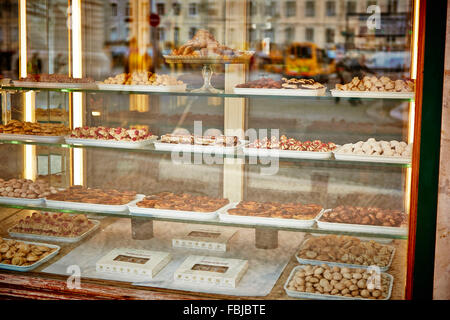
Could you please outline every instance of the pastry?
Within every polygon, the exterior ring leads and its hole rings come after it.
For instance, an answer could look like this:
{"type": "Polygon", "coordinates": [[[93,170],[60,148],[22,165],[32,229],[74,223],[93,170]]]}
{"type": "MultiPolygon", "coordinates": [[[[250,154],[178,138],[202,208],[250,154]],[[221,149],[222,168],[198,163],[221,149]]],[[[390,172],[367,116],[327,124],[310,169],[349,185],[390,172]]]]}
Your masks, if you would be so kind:
{"type": "Polygon", "coordinates": [[[314,219],[322,209],[322,206],[314,204],[309,204],[305,205],[300,203],[289,203],[265,202],[245,201],[241,201],[235,208],[227,210],[228,214],[235,215],[263,217],[293,219],[306,220],[314,219]]]}
{"type": "Polygon", "coordinates": [[[29,266],[35,263],[56,250],[56,248],[52,248],[40,245],[29,244],[21,241],[15,240],[7,240],[0,238],[0,264],[7,264],[19,266],[29,266]]]}
{"type": "Polygon", "coordinates": [[[34,199],[43,198],[53,193],[57,192],[55,188],[48,185],[48,183],[41,179],[38,179],[34,182],[28,179],[11,179],[6,181],[0,178],[0,196],[7,197],[21,198],[34,199]]]}
{"type": "Polygon", "coordinates": [[[101,127],[78,127],[73,130],[70,135],[70,138],[90,139],[103,140],[128,141],[140,141],[149,139],[152,137],[152,133],[146,129],[139,129],[133,128],[129,129],[123,128],[110,128],[99,126],[101,127]]]}
{"type": "Polygon", "coordinates": [[[339,206],[331,210],[325,211],[319,221],[338,223],[355,224],[370,225],[392,227],[401,227],[406,221],[407,217],[404,212],[398,210],[384,209],[373,207],[339,206]]]}
{"type": "Polygon", "coordinates": [[[332,142],[325,143],[319,140],[307,141],[303,142],[294,138],[288,138],[284,135],[282,135],[279,140],[275,137],[270,137],[270,139],[266,137],[262,139],[257,139],[249,144],[249,148],[268,149],[290,150],[295,151],[304,151],[325,152],[329,152],[336,149],[337,145],[332,142]]]}
{"type": "Polygon", "coordinates": [[[389,77],[383,76],[378,79],[378,78],[374,76],[370,77],[366,76],[361,79],[354,77],[350,83],[344,84],[336,84],[336,90],[345,91],[362,91],[385,92],[414,92],[415,88],[414,81],[409,79],[405,80],[391,80],[389,77]]]}
{"type": "Polygon", "coordinates": [[[42,123],[24,122],[16,120],[11,120],[5,125],[0,124],[0,133],[7,134],[37,135],[42,136],[63,136],[70,132],[70,129],[62,124],[48,123],[42,123]]]}
{"type": "Polygon", "coordinates": [[[214,212],[228,204],[230,200],[219,198],[213,198],[206,196],[196,196],[185,193],[180,194],[176,194],[168,192],[163,192],[158,194],[146,197],[136,204],[138,207],[162,209],[166,209],[182,211],[207,212],[214,212]]]}
{"type": "Polygon", "coordinates": [[[66,201],[70,202],[91,203],[95,204],[116,205],[124,205],[130,202],[135,199],[136,193],[137,192],[131,191],[105,190],[93,188],[88,188],[81,186],[76,185],[60,191],[47,197],[48,200],[66,201]]]}

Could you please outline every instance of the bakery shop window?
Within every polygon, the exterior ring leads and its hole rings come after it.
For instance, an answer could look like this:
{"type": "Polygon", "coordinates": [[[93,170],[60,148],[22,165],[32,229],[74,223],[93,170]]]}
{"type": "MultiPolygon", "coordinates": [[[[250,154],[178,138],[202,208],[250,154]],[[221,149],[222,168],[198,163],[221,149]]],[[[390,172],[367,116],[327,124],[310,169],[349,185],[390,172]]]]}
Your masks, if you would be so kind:
{"type": "Polygon", "coordinates": [[[219,266],[203,264],[196,264],[190,269],[193,270],[200,271],[204,271],[220,273],[226,273],[228,269],[228,267],[223,266],[219,266]]]}
{"type": "Polygon", "coordinates": [[[116,261],[125,262],[139,264],[144,264],[146,263],[151,259],[147,258],[136,257],[125,255],[118,255],[117,257],[112,260],[116,261]]]}

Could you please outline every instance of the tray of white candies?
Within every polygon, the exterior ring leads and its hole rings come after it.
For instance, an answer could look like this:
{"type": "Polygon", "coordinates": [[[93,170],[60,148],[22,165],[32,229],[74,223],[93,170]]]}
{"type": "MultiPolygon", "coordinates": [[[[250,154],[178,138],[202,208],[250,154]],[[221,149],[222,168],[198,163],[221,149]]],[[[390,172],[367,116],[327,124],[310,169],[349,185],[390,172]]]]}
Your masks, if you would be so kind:
{"type": "Polygon", "coordinates": [[[373,138],[371,138],[366,141],[360,141],[353,144],[351,143],[345,144],[333,151],[334,157],[338,160],[350,161],[369,162],[395,163],[402,164],[407,164],[411,163],[412,145],[402,141],[400,142],[395,140],[389,141],[377,141],[373,138]]]}

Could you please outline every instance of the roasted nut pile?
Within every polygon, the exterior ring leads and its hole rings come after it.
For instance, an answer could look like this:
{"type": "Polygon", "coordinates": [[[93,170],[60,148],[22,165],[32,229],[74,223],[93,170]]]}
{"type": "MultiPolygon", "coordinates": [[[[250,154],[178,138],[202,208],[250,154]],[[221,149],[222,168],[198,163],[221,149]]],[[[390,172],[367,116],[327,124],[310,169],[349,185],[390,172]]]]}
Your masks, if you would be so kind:
{"type": "Polygon", "coordinates": [[[12,120],[5,125],[0,125],[0,133],[7,134],[22,134],[27,135],[50,136],[64,136],[70,132],[70,128],[66,127],[62,124],[48,123],[41,123],[23,122],[16,120],[12,120]]]}
{"type": "Polygon", "coordinates": [[[4,197],[25,198],[32,199],[43,198],[52,194],[56,193],[58,191],[53,187],[49,186],[47,182],[43,181],[42,179],[38,179],[34,182],[28,179],[16,179],[4,180],[0,178],[0,195],[4,197]]]}
{"type": "Polygon", "coordinates": [[[200,29],[196,33],[192,39],[186,42],[186,44],[177,49],[172,50],[172,55],[177,56],[218,57],[239,56],[248,54],[245,51],[235,50],[226,46],[221,45],[210,32],[206,30],[200,29]]]}
{"type": "Polygon", "coordinates": [[[163,192],[158,194],[146,197],[136,204],[138,207],[162,209],[166,209],[184,211],[207,212],[213,212],[221,208],[229,203],[229,199],[215,198],[204,196],[196,196],[184,193],[182,194],[176,194],[168,192],[163,192]]]}
{"type": "Polygon", "coordinates": [[[376,76],[364,76],[361,81],[358,77],[354,77],[350,83],[344,84],[336,84],[336,89],[344,91],[364,91],[397,92],[414,92],[414,81],[410,80],[391,80],[389,77],[383,76],[378,79],[376,76]]]}
{"type": "Polygon", "coordinates": [[[31,234],[60,237],[76,237],[80,236],[89,230],[94,226],[94,223],[90,220],[84,214],[72,215],[65,213],[45,213],[33,212],[32,215],[20,220],[18,224],[11,228],[12,232],[31,234]]]}
{"type": "Polygon", "coordinates": [[[301,151],[327,152],[334,150],[337,146],[332,142],[325,143],[319,140],[307,141],[303,142],[294,138],[288,138],[284,135],[282,135],[279,140],[275,137],[272,137],[269,139],[266,137],[260,140],[258,139],[248,145],[250,148],[277,149],[284,150],[301,151]]]}
{"type": "Polygon", "coordinates": [[[137,192],[131,191],[105,190],[92,188],[88,188],[77,185],[75,185],[51,195],[46,198],[49,200],[66,201],[71,202],[90,203],[94,204],[117,205],[123,205],[128,203],[135,199],[136,193],[137,192]]]}
{"type": "Polygon", "coordinates": [[[400,210],[388,210],[379,208],[371,207],[339,206],[329,211],[325,211],[319,220],[320,221],[338,223],[369,225],[395,227],[400,227],[406,220],[406,215],[400,210]]]}
{"type": "Polygon", "coordinates": [[[314,204],[288,203],[266,202],[245,201],[241,201],[236,207],[227,211],[230,215],[236,215],[262,217],[280,218],[306,220],[314,219],[322,209],[322,206],[314,204]]]}
{"type": "Polygon", "coordinates": [[[332,295],[356,298],[375,299],[384,299],[388,297],[389,283],[389,279],[383,274],[377,275],[374,270],[369,271],[364,269],[359,269],[333,266],[333,267],[323,264],[319,266],[307,265],[301,266],[294,275],[288,284],[287,289],[294,291],[310,293],[332,295]],[[381,278],[378,284],[375,278],[379,276],[381,278]]]}
{"type": "Polygon", "coordinates": [[[113,77],[106,78],[103,82],[103,84],[113,84],[136,85],[147,85],[164,86],[179,85],[184,83],[178,80],[174,77],[169,75],[164,74],[160,75],[155,73],[145,71],[141,72],[136,71],[132,73],[122,73],[117,75],[113,77]]]}
{"type": "Polygon", "coordinates": [[[55,248],[50,248],[45,246],[28,244],[23,242],[14,240],[4,239],[0,237],[0,264],[5,264],[21,266],[28,266],[33,264],[42,259],[57,249],[55,248]]]}
{"type": "Polygon", "coordinates": [[[360,141],[354,144],[349,143],[344,145],[335,151],[338,153],[347,154],[372,155],[390,156],[399,157],[411,157],[412,153],[412,144],[408,144],[402,141],[400,142],[395,140],[389,141],[376,141],[373,137],[364,142],[360,141]]]}
{"type": "Polygon", "coordinates": [[[90,139],[104,140],[127,141],[139,141],[149,139],[152,135],[152,133],[146,129],[137,129],[133,128],[129,129],[123,128],[109,128],[100,126],[98,127],[78,127],[73,130],[70,136],[71,138],[90,139]]]}
{"type": "Polygon", "coordinates": [[[87,77],[89,78],[73,78],[67,75],[61,74],[31,74],[24,78],[20,78],[20,81],[31,82],[50,82],[55,83],[53,82],[60,83],[91,83],[95,82],[94,79],[87,77]]]}
{"type": "Polygon", "coordinates": [[[161,137],[161,142],[163,143],[180,144],[184,144],[212,146],[236,146],[239,142],[238,136],[205,136],[189,135],[185,135],[167,134],[162,136],[161,137]]]}
{"type": "Polygon", "coordinates": [[[360,265],[368,266],[375,265],[381,267],[386,267],[389,263],[393,251],[393,247],[381,244],[374,241],[362,241],[356,237],[346,236],[327,235],[327,236],[310,237],[302,244],[298,254],[298,258],[333,262],[360,265]]]}
{"type": "Polygon", "coordinates": [[[261,79],[250,81],[246,83],[237,85],[236,88],[253,88],[276,89],[305,89],[309,90],[318,89],[324,88],[324,86],[317,82],[312,79],[294,79],[296,78],[288,79],[283,77],[281,81],[277,81],[270,78],[261,78],[261,79]]]}

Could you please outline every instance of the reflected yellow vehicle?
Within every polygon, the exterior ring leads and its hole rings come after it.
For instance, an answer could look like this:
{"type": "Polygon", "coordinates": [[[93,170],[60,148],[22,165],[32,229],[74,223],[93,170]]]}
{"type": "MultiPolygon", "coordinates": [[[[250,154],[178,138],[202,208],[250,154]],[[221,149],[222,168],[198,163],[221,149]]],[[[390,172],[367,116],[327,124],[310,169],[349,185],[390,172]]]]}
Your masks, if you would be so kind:
{"type": "Polygon", "coordinates": [[[286,76],[293,77],[302,77],[315,78],[316,80],[327,79],[330,74],[334,73],[336,68],[334,59],[329,58],[325,50],[317,47],[314,43],[305,42],[303,43],[293,43],[286,49],[284,73],[286,76]]]}

